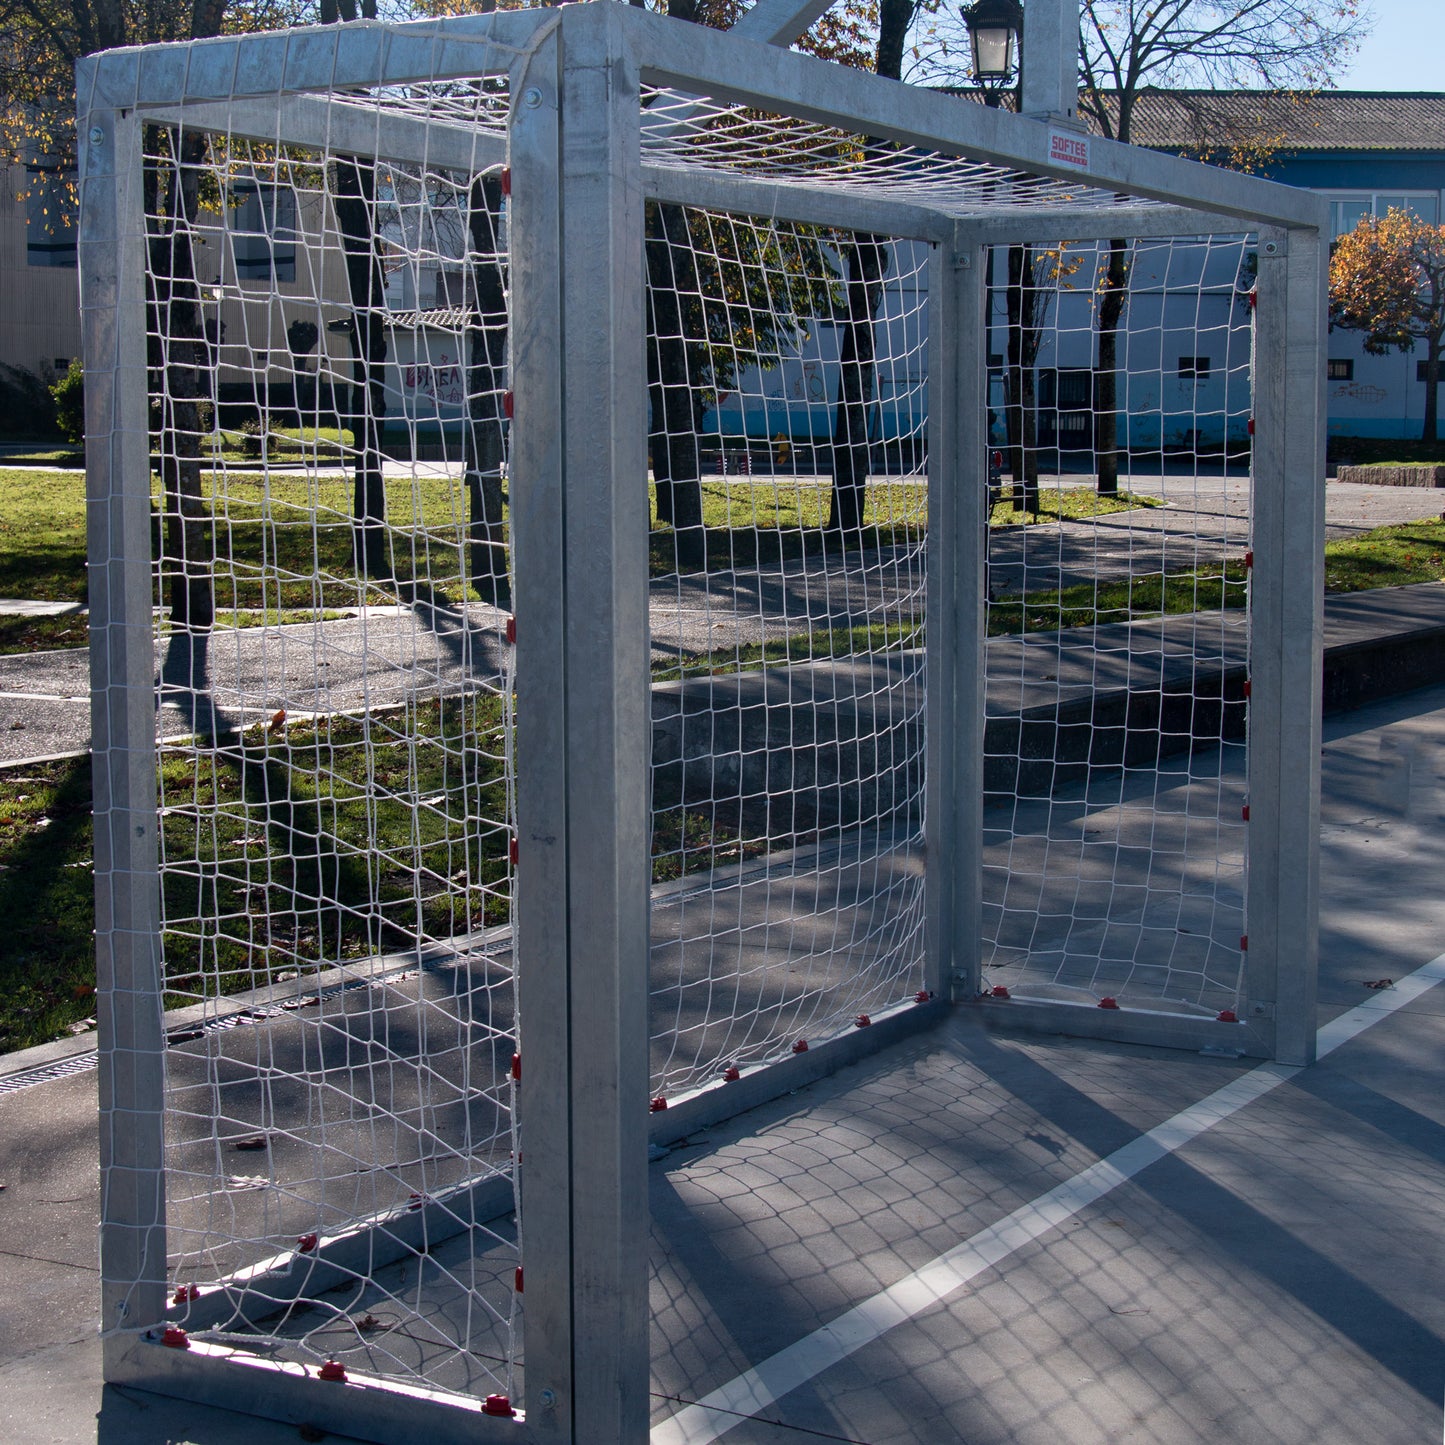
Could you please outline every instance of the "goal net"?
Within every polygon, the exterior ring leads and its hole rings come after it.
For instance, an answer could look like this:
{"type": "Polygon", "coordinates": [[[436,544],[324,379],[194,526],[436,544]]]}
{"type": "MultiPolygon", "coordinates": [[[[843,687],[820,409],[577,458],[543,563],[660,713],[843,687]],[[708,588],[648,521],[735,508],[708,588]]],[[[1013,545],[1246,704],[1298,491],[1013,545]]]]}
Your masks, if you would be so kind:
{"type": "Polygon", "coordinates": [[[991,315],[989,423],[1002,479],[989,530],[983,966],[985,986],[1021,996],[1215,1014],[1242,1009],[1247,818],[1246,764],[1251,510],[1252,322],[1259,241],[1250,235],[1000,247],[992,262],[1000,284],[991,315]],[[1095,364],[1106,323],[1117,367],[1111,375],[1095,364]]]}

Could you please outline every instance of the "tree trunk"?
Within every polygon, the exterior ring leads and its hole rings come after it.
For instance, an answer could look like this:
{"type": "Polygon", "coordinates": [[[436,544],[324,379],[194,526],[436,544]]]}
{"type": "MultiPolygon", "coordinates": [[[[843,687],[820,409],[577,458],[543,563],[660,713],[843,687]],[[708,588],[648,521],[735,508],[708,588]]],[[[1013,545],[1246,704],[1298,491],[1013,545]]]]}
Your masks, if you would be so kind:
{"type": "Polygon", "coordinates": [[[1008,371],[1006,388],[1010,467],[1013,479],[1012,510],[1038,515],[1037,409],[1035,365],[1040,339],[1040,294],[1034,276],[1035,256],[1032,246],[1015,246],[1009,248],[1006,299],[1008,322],[1007,351],[1008,371]]]}
{"type": "Polygon", "coordinates": [[[1437,441],[1438,394],[1442,345],[1439,334],[1427,338],[1428,351],[1425,369],[1426,391],[1422,441],[1431,443],[1437,441]]]}
{"type": "Polygon", "coordinates": [[[199,203],[198,176],[206,145],[203,133],[188,131],[179,140],[171,133],[172,162],[163,179],[157,172],[148,186],[154,199],[147,208],[154,230],[150,242],[154,323],[160,354],[154,358],[162,379],[159,449],[165,516],[165,538],[162,561],[173,627],[206,630],[214,623],[213,554],[207,538],[206,513],[201,491],[202,402],[209,398],[210,350],[205,334],[191,238],[199,203]]]}
{"type": "Polygon", "coordinates": [[[701,334],[701,319],[681,299],[697,294],[697,278],[686,212],[680,206],[657,203],[649,208],[646,220],[646,255],[650,320],[648,343],[649,390],[652,414],[650,437],[659,521],[673,525],[678,570],[701,570],[706,564],[706,541],[703,523],[698,436],[701,389],[697,382],[701,367],[697,351],[706,347],[701,334]]]}
{"type": "Polygon", "coordinates": [[[353,547],[356,570],[365,577],[376,578],[391,576],[386,533],[382,438],[385,416],[384,365],[387,353],[384,323],[384,276],[374,222],[375,164],[355,158],[337,159],[335,212],[343,243],[352,315],[348,333],[353,357],[353,380],[349,409],[355,454],[353,547]]]}
{"type": "Polygon", "coordinates": [[[860,235],[845,250],[847,312],[840,358],[839,395],[833,438],[833,487],[827,530],[860,541],[866,502],[866,488],[870,465],[869,421],[876,385],[874,322],[883,291],[881,280],[888,262],[884,246],[876,236],[860,235]]]}
{"type": "Polygon", "coordinates": [[[468,374],[468,410],[464,457],[465,477],[469,506],[470,569],[472,586],[484,601],[503,604],[508,598],[507,556],[503,536],[502,466],[504,455],[502,392],[505,384],[504,361],[508,322],[502,260],[498,240],[502,200],[501,178],[494,174],[474,179],[470,193],[469,228],[473,261],[471,269],[468,374]]]}
{"type": "Polygon", "coordinates": [[[1094,444],[1098,493],[1112,496],[1118,492],[1118,333],[1125,306],[1129,270],[1127,241],[1117,238],[1110,241],[1109,259],[1099,310],[1099,334],[1098,365],[1094,381],[1094,401],[1095,425],[1094,444]]]}

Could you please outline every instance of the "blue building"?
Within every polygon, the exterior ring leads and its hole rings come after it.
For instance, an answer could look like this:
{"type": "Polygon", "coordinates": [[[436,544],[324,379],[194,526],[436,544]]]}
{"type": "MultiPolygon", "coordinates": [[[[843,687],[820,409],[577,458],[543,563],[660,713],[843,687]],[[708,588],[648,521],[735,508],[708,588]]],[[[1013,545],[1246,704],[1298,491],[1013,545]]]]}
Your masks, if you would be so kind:
{"type": "MultiPolygon", "coordinates": [[[[1203,160],[1241,166],[1285,183],[1304,186],[1331,198],[1333,235],[1352,229],[1360,218],[1401,206],[1435,224],[1445,217],[1445,93],[1350,92],[1159,91],[1141,97],[1134,115],[1134,143],[1203,160]]],[[[1141,242],[1135,252],[1122,337],[1119,442],[1136,450],[1212,450],[1245,446],[1248,425],[1249,309],[1254,250],[1244,238],[1182,238],[1166,243],[1141,242]]],[[[826,317],[777,366],[743,375],[706,420],[706,428],[727,434],[823,441],[831,436],[838,377],[839,325],[826,317]]],[[[1075,270],[1052,303],[1036,367],[1041,445],[1081,451],[1090,445],[1096,347],[1091,280],[1102,262],[1102,247],[1075,248],[1075,270]]],[[[1415,353],[1367,356],[1359,333],[1331,330],[1328,352],[1330,434],[1388,438],[1419,437],[1424,413],[1423,357],[1415,353]]],[[[923,246],[896,242],[875,329],[880,364],[872,428],[881,443],[918,433],[926,401],[919,374],[924,341],[915,324],[924,281],[923,246]]],[[[1000,276],[990,337],[991,409],[1001,417],[1004,401],[1004,303],[1000,276]]]]}

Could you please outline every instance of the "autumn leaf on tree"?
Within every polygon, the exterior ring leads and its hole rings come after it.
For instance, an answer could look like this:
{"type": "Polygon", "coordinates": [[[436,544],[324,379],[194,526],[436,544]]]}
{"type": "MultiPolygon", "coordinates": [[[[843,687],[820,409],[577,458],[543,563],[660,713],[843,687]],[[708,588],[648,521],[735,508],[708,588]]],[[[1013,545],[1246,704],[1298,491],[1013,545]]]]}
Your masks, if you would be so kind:
{"type": "Polygon", "coordinates": [[[1329,276],[1332,325],[1363,333],[1365,351],[1377,355],[1413,351],[1418,341],[1425,344],[1426,407],[1422,439],[1437,440],[1437,391],[1445,326],[1445,227],[1429,223],[1408,210],[1391,208],[1384,217],[1363,217],[1354,230],[1340,237],[1333,248],[1329,276]]]}

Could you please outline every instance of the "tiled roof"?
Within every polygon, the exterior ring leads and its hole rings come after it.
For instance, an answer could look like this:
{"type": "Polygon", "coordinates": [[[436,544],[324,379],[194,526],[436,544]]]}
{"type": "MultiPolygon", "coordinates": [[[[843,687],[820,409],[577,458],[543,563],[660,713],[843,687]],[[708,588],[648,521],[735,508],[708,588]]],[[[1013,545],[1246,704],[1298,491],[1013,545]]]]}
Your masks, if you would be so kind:
{"type": "Polygon", "coordinates": [[[1445,93],[1334,91],[1307,92],[1178,90],[1144,92],[1135,104],[1132,141],[1151,148],[1194,151],[1204,147],[1263,141],[1273,150],[1300,151],[1375,150],[1445,150],[1445,93]]]}

